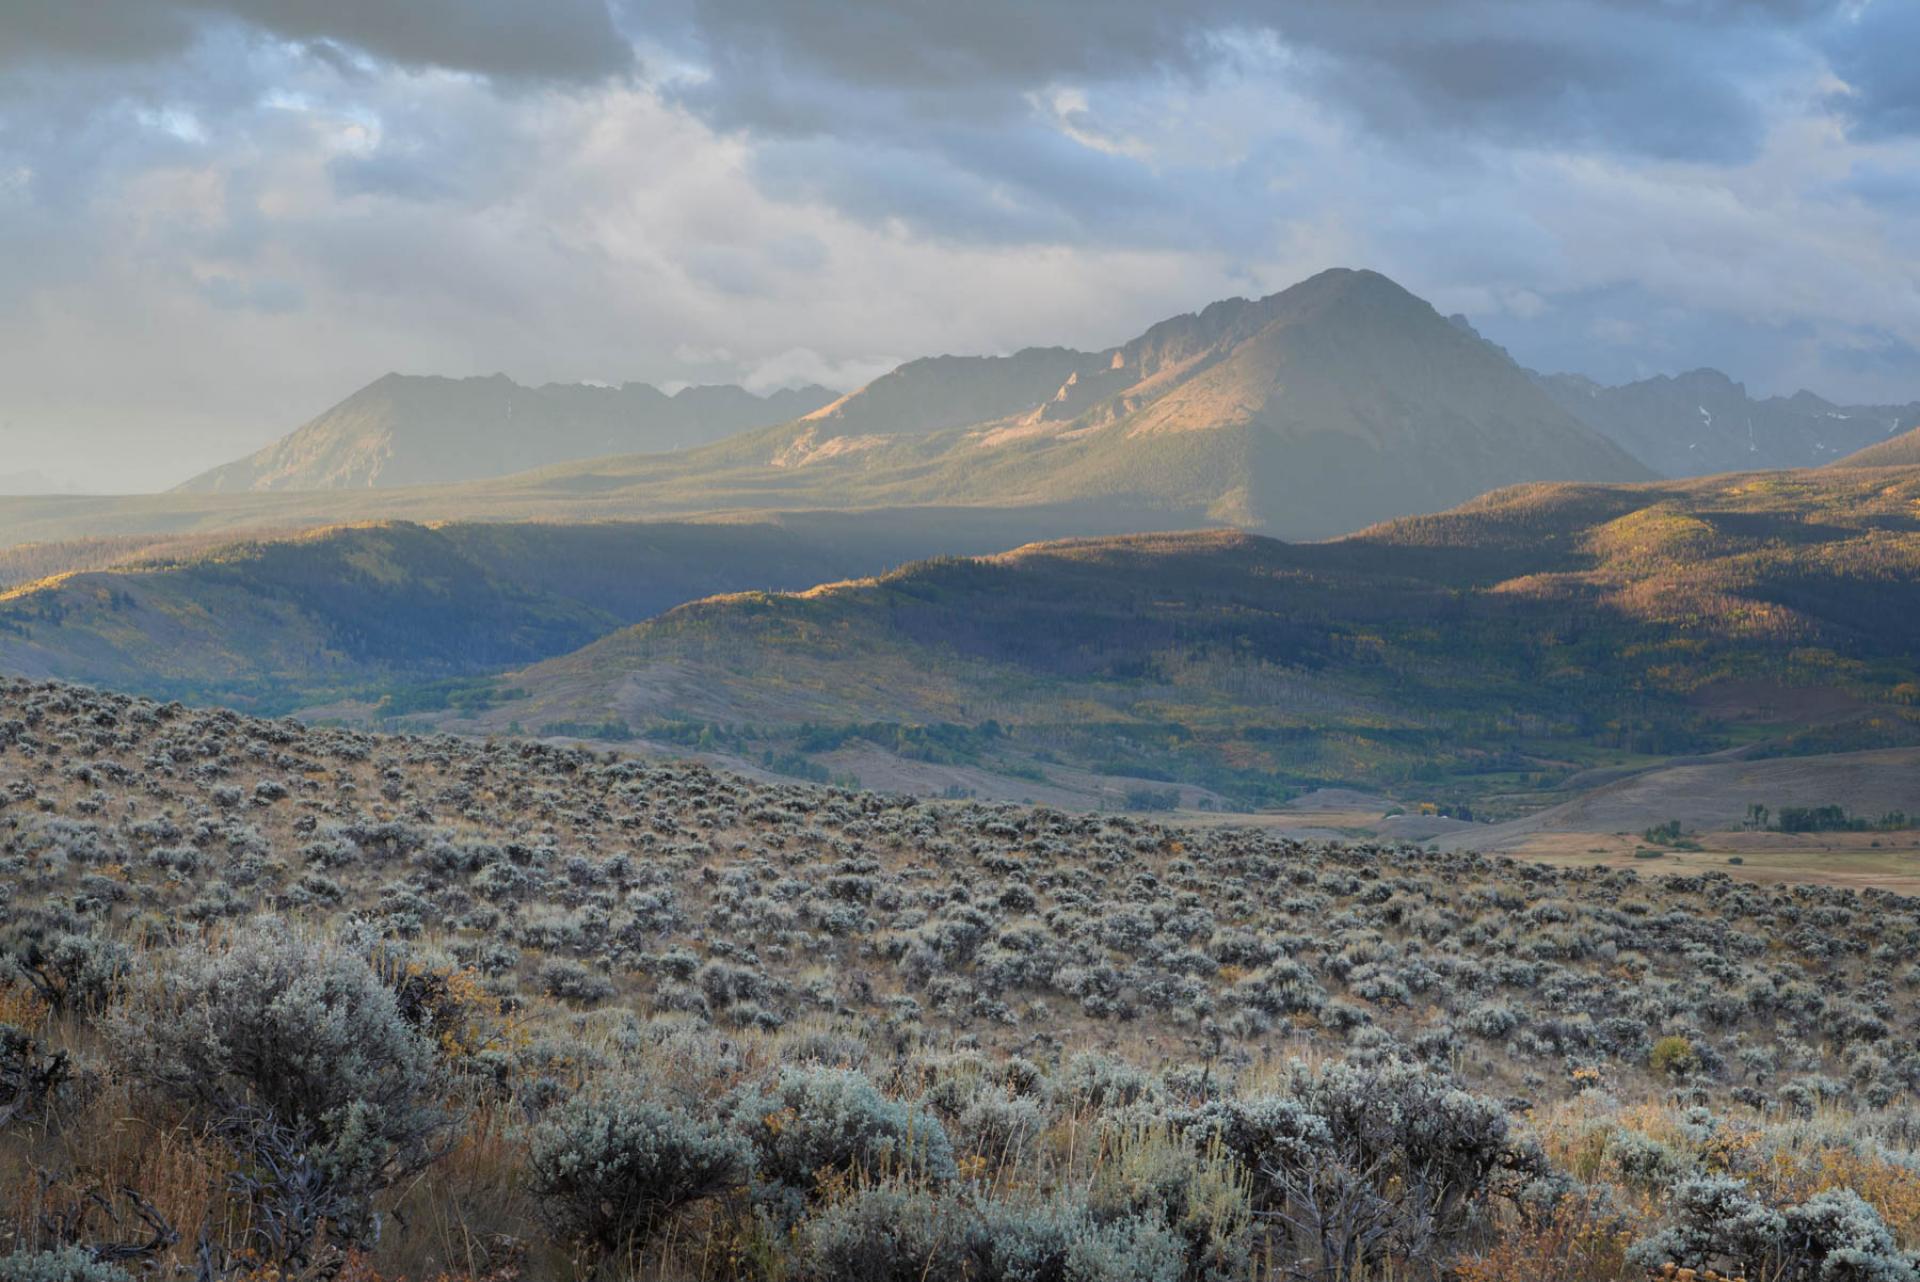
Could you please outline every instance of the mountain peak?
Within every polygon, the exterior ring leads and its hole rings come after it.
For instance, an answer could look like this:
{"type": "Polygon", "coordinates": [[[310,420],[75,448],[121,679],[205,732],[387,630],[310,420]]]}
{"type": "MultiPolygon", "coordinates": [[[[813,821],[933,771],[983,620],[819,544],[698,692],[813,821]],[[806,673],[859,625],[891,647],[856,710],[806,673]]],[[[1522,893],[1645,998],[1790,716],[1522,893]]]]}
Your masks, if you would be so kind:
{"type": "Polygon", "coordinates": [[[1380,272],[1365,268],[1334,267],[1322,271],[1291,287],[1260,300],[1265,303],[1291,298],[1303,301],[1357,303],[1410,307],[1425,312],[1435,312],[1429,303],[1380,272]]]}

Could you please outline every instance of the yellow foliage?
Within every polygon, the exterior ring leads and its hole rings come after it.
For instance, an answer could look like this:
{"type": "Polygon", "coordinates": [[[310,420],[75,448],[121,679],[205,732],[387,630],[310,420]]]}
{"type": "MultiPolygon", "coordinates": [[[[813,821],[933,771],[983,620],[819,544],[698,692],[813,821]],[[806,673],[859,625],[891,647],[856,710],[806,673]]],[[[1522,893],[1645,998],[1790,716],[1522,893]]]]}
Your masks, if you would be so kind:
{"type": "MultiPolygon", "coordinates": [[[[1622,1216],[1601,1214],[1592,1204],[1568,1201],[1541,1222],[1506,1225],[1486,1247],[1456,1264],[1451,1274],[1459,1282],[1530,1282],[1534,1279],[1551,1279],[1555,1282],[1611,1282],[1634,1275],[1626,1261],[1626,1252],[1636,1236],[1622,1216]]],[[[1686,1282],[1708,1282],[1703,1276],[1686,1282]]]]}
{"type": "Polygon", "coordinates": [[[1759,1177],[1768,1187],[1769,1197],[1778,1202],[1801,1202],[1821,1192],[1848,1188],[1874,1207],[1904,1248],[1920,1245],[1920,1173],[1875,1156],[1836,1146],[1823,1146],[1812,1150],[1776,1152],[1759,1177]]]}

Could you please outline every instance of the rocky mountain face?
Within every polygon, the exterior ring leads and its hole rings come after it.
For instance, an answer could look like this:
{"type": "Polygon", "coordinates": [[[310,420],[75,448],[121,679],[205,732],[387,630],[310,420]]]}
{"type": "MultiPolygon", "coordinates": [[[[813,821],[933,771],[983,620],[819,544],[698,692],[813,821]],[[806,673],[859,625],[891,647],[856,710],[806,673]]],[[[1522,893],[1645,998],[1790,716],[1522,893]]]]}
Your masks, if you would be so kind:
{"type": "Polygon", "coordinates": [[[574,460],[617,454],[665,452],[697,446],[746,430],[799,417],[832,400],[833,393],[818,387],[781,391],[762,397],[735,386],[698,386],[670,396],[647,384],[629,383],[616,388],[572,383],[524,387],[503,375],[460,379],[387,374],[258,453],[207,472],[177,487],[186,492],[313,490],[441,484],[498,476],[574,460]]]}
{"type": "Polygon", "coordinates": [[[1095,353],[1033,348],[1005,358],[941,358],[910,363],[806,418],[728,454],[731,466],[758,459],[784,469],[842,470],[886,489],[886,501],[1015,502],[1113,500],[1194,512],[1196,517],[1298,537],[1321,537],[1389,517],[1444,508],[1500,485],[1539,480],[1632,480],[1652,475],[1615,444],[1566,412],[1503,353],[1440,317],[1430,306],[1378,273],[1336,269],[1261,300],[1232,299],[1157,324],[1130,342],[1095,353]]]}

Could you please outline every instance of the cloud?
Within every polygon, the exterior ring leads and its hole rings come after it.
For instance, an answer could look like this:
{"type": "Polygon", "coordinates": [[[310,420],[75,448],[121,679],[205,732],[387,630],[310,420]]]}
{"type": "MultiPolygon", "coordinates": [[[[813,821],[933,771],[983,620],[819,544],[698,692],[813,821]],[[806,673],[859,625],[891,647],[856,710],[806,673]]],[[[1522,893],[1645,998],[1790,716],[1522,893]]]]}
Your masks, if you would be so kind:
{"type": "Polygon", "coordinates": [[[12,0],[0,9],[0,64],[120,63],[181,55],[210,24],[233,23],[285,40],[352,53],[407,67],[438,67],[507,78],[581,80],[623,73],[633,67],[632,46],[617,30],[603,0],[403,0],[86,0],[12,0]]]}
{"type": "Polygon", "coordinates": [[[1270,292],[1331,264],[1375,266],[1475,324],[1526,363],[1620,378],[1712,362],[1765,391],[1803,383],[1838,399],[1920,396],[1920,137],[1912,118],[1911,3],[1778,0],[986,0],[964,5],[913,0],[97,0],[17,0],[0,6],[0,413],[22,465],[131,489],[162,485],[266,442],[387,369],[564,380],[859,384],[905,357],[1062,343],[1096,350],[1221,296],[1270,292]]]}
{"type": "Polygon", "coordinates": [[[1823,45],[1843,86],[1833,101],[1858,136],[1869,139],[1920,135],[1920,77],[1915,74],[1916,53],[1920,51],[1920,7],[1902,0],[1865,0],[1845,7],[1826,24],[1823,45]]]}
{"type": "Polygon", "coordinates": [[[963,6],[886,0],[707,0],[694,5],[641,5],[642,24],[703,68],[678,89],[679,99],[722,128],[748,128],[763,136],[887,136],[955,118],[989,124],[1025,116],[1030,94],[1165,78],[1192,86],[1249,57],[1263,73],[1288,76],[1376,131],[1408,140],[1447,134],[1580,143],[1643,156],[1725,158],[1750,153],[1760,142],[1770,79],[1808,58],[1793,32],[1831,6],[1728,2],[1678,5],[1635,0],[1216,0],[1167,5],[1157,0],[988,0],[963,6]]]}

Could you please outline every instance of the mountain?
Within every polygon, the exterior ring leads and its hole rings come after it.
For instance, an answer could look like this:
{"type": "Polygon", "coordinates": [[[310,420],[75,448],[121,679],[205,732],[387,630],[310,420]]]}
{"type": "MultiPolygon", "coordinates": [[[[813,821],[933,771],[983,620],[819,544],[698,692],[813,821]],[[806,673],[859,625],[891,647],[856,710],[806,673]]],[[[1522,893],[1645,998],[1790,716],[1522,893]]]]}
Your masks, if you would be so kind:
{"type": "Polygon", "coordinates": [[[994,508],[1006,513],[1006,545],[1049,535],[1025,521],[1022,512],[1076,508],[1088,519],[1078,533],[1230,525],[1293,539],[1331,537],[1392,516],[1442,509],[1501,485],[1541,480],[1636,480],[1652,474],[1622,449],[1563,410],[1502,352],[1439,316],[1429,305],[1375,272],[1335,269],[1261,300],[1232,299],[1159,323],[1129,342],[1094,353],[1041,347],[1005,357],[943,357],[911,362],[810,414],[689,450],[600,457],[451,485],[293,492],[253,490],[253,463],[228,477],[226,490],[117,498],[40,498],[0,505],[0,544],[170,532],[321,525],[353,520],[646,519],[753,511],[854,510],[924,506],[994,508]]]}
{"type": "Polygon", "coordinates": [[[1920,464],[1920,424],[1898,435],[1850,454],[1834,462],[1831,467],[1875,467],[1920,464]]]}
{"type": "Polygon", "coordinates": [[[1159,324],[1127,344],[1094,354],[1030,350],[994,368],[908,366],[827,408],[775,441],[774,460],[785,467],[827,466],[870,473],[898,466],[901,482],[956,498],[1016,494],[1032,499],[1099,499],[1181,510],[1224,523],[1299,537],[1332,535],[1384,517],[1443,508],[1501,484],[1546,479],[1632,479],[1645,474],[1624,454],[1552,406],[1511,362],[1455,329],[1426,304],[1376,272],[1333,270],[1261,301],[1231,300],[1159,324]],[[995,415],[961,427],[952,418],[909,419],[894,407],[941,400],[937,390],[964,381],[969,408],[995,415]]]}
{"type": "Polygon", "coordinates": [[[503,375],[458,379],[391,373],[366,386],[285,437],[249,457],[203,473],[177,488],[191,493],[389,487],[455,482],[513,473],[563,461],[634,452],[662,452],[700,445],[745,430],[799,417],[832,400],[834,394],[816,386],[759,396],[735,386],[692,386],[670,396],[646,384],[629,383],[617,388],[577,384],[522,387],[503,375]]]}
{"type": "Polygon", "coordinates": [[[1561,406],[1664,476],[1695,476],[1734,471],[1821,466],[1920,423],[1920,401],[1901,406],[1839,406],[1803,389],[1790,397],[1751,398],[1744,387],[1716,369],[1699,369],[1672,377],[1662,376],[1610,388],[1575,374],[1536,375],[1536,383],[1561,406]]]}
{"type": "Polygon", "coordinates": [[[724,729],[737,751],[818,755],[822,769],[850,769],[862,753],[966,761],[1032,779],[1095,773],[1163,779],[1249,802],[1272,799],[1276,787],[1428,780],[1477,794],[1531,776],[1562,777],[1620,754],[1687,755],[1770,741],[1770,751],[1791,753],[1920,744],[1920,468],[1890,474],[1819,471],[1634,485],[1540,484],[1501,491],[1444,514],[1395,521],[1331,543],[1291,545],[1232,530],[1045,543],[990,558],[946,558],[796,594],[741,593],[687,605],[509,677],[518,695],[471,726],[615,723],[670,742],[689,725],[724,729]],[[1775,729],[1735,733],[1737,721],[1775,729]]]}

